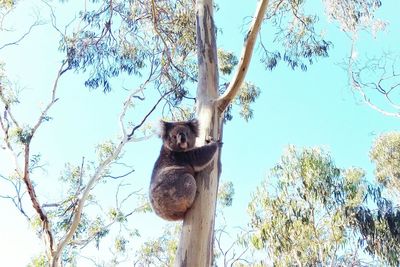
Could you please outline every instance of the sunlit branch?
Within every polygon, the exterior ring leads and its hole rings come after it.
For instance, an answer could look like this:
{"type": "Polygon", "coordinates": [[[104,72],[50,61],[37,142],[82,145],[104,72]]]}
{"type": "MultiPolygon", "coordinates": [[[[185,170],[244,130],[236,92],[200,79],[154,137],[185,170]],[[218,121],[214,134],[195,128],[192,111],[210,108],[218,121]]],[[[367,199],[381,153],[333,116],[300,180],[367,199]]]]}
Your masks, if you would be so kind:
{"type": "Polygon", "coordinates": [[[117,159],[126,143],[132,140],[133,135],[136,130],[143,125],[146,120],[165,96],[171,92],[168,92],[162,96],[160,98],[150,111],[149,111],[140,124],[134,127],[133,128],[130,134],[126,134],[126,130],[123,122],[127,110],[130,104],[131,98],[137,93],[144,88],[140,88],[131,94],[125,102],[123,106],[121,114],[119,119],[122,129],[123,135],[119,144],[114,150],[107,158],[102,161],[96,169],[94,174],[90,178],[87,184],[83,190],[82,194],[77,203],[76,208],[73,213],[73,217],[71,222],[70,227],[64,237],[62,238],[53,254],[53,266],[57,266],[61,256],[61,254],[66,245],[70,242],[76,231],[80,223],[83,209],[90,192],[98,181],[103,177],[106,170],[110,165],[113,162],[117,159]]]}
{"type": "Polygon", "coordinates": [[[56,91],[58,87],[58,84],[60,77],[68,70],[68,66],[67,68],[63,68],[67,65],[67,61],[64,61],[61,65],[61,66],[58,72],[54,83],[53,86],[50,102],[48,104],[42,112],[37,122],[32,129],[31,133],[31,137],[33,137],[33,136],[41,124],[42,122],[46,120],[47,114],[50,108],[55,104],[58,99],[57,97],[56,99],[56,91]]]}
{"type": "Polygon", "coordinates": [[[143,91],[149,81],[149,79],[143,83],[139,88],[130,94],[125,102],[124,102],[121,114],[120,115],[119,119],[121,130],[123,134],[124,137],[127,136],[127,132],[124,121],[125,120],[125,116],[128,109],[131,106],[132,102],[132,98],[133,98],[139,93],[143,91]]]}
{"type": "MultiPolygon", "coordinates": [[[[120,222],[121,218],[117,215],[117,216],[107,224],[100,228],[99,230],[92,233],[85,238],[80,240],[74,240],[69,243],[72,244],[81,246],[81,249],[88,245],[91,241],[95,239],[97,235],[104,231],[109,229],[113,225],[116,223],[120,222]]],[[[119,190],[121,186],[121,183],[118,187],[116,194],[116,206],[119,212],[122,207],[123,203],[134,195],[139,194],[140,190],[132,192],[126,196],[123,200],[119,202],[118,200],[119,190]]],[[[130,217],[135,211],[136,209],[122,215],[124,216],[122,217],[126,218],[130,217]]]]}
{"type": "Polygon", "coordinates": [[[251,59],[255,42],[259,32],[268,4],[269,0],[260,0],[254,16],[253,21],[247,34],[239,63],[235,74],[227,89],[224,94],[219,97],[217,101],[218,105],[219,111],[222,112],[226,109],[236,96],[239,91],[248,69],[251,59]]]}
{"type": "Polygon", "coordinates": [[[110,164],[112,162],[117,158],[127,141],[129,141],[125,137],[119,144],[113,152],[103,161],[99,165],[96,169],[95,173],[89,180],[82,193],[82,195],[78,202],[76,209],[73,214],[73,218],[69,228],[66,234],[59,243],[53,255],[53,260],[52,265],[56,267],[60,259],[61,254],[65,246],[69,243],[76,231],[81,220],[82,213],[84,205],[88,197],[90,192],[93,188],[96,183],[102,176],[106,169],[110,164]]]}
{"type": "Polygon", "coordinates": [[[350,87],[355,91],[359,93],[363,102],[373,109],[386,116],[400,118],[400,106],[394,103],[390,97],[390,93],[399,86],[399,83],[394,83],[388,90],[383,88],[382,83],[384,81],[391,78],[395,78],[400,76],[400,73],[397,73],[393,64],[392,67],[391,74],[385,76],[387,71],[386,68],[387,68],[386,63],[381,67],[377,62],[379,69],[380,67],[383,73],[377,82],[367,83],[362,81],[361,73],[362,71],[371,67],[371,63],[357,70],[353,70],[357,67],[354,66],[355,62],[354,56],[355,52],[354,47],[354,39],[351,47],[350,54],[348,59],[347,68],[349,83],[350,87]],[[384,95],[386,99],[392,107],[399,111],[395,112],[391,112],[384,109],[373,103],[365,92],[365,88],[372,88],[376,90],[380,93],[384,95]]]}
{"type": "Polygon", "coordinates": [[[57,74],[53,87],[50,101],[46,107],[42,112],[37,122],[32,129],[24,145],[24,165],[23,180],[25,184],[33,206],[39,217],[41,221],[43,230],[45,234],[46,238],[46,242],[51,252],[53,252],[54,240],[49,220],[47,216],[41,206],[38,199],[30,177],[29,167],[30,161],[30,143],[35,133],[45,119],[49,110],[54,104],[57,100],[56,95],[56,91],[58,87],[58,83],[60,76],[68,70],[63,68],[66,64],[66,60],[61,66],[57,74]]]}

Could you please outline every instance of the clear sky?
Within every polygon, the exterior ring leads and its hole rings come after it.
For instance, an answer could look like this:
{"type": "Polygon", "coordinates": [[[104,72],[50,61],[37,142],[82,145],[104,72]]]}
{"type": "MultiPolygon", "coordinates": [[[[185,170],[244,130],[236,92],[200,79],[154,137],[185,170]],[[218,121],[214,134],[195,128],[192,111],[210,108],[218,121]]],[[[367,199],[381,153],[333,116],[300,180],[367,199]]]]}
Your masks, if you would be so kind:
{"type": "MultiPolygon", "coordinates": [[[[347,37],[339,31],[337,25],[328,25],[321,16],[323,30],[334,44],[330,58],[321,59],[306,72],[292,71],[282,62],[274,72],[266,71],[259,61],[260,51],[256,49],[247,79],[260,87],[261,95],[254,106],[254,118],[247,123],[234,113],[234,120],[225,125],[222,155],[222,172],[221,181],[232,181],[235,187],[234,206],[225,211],[231,227],[242,225],[247,222],[246,208],[252,193],[265,177],[268,171],[278,160],[285,147],[289,144],[300,146],[322,146],[329,151],[339,167],[357,166],[366,169],[368,177],[372,177],[372,167],[368,155],[373,139],[382,132],[399,129],[399,120],[381,115],[362,104],[359,98],[347,88],[346,72],[337,65],[348,55],[350,49],[347,37]]],[[[134,87],[135,81],[123,77],[114,81],[115,88],[111,93],[103,94],[101,90],[91,91],[83,86],[84,76],[69,72],[60,82],[59,100],[49,114],[54,119],[41,127],[33,144],[34,153],[40,152],[47,170],[34,177],[42,204],[56,199],[65,189],[57,180],[66,162],[81,163],[82,157],[93,158],[95,145],[110,138],[114,139],[119,135],[118,115],[127,92],[117,89],[121,87],[134,87]]],[[[52,84],[62,55],[57,52],[58,35],[48,24],[33,29],[31,34],[18,45],[0,50],[0,60],[6,63],[7,75],[23,90],[22,107],[17,116],[31,123],[49,98],[52,84]]],[[[0,199],[0,266],[25,266],[43,243],[34,236],[25,220],[7,200],[0,199]]],[[[216,15],[216,25],[224,30],[218,36],[218,45],[239,55],[242,47],[245,26],[243,27],[244,18],[252,15],[256,5],[256,0],[238,1],[222,0],[216,2],[220,8],[216,15]]],[[[135,189],[142,189],[146,193],[154,160],[157,156],[161,141],[155,137],[147,141],[128,144],[125,149],[124,161],[134,167],[135,172],[125,179],[135,189]]],[[[398,1],[388,1],[383,3],[381,14],[390,24],[386,31],[378,35],[376,39],[363,35],[359,41],[359,56],[372,55],[381,51],[398,49],[399,37],[399,17],[397,13],[400,7],[398,1]]],[[[0,47],[26,30],[36,13],[48,22],[48,11],[40,1],[33,1],[28,4],[21,1],[19,8],[5,23],[17,31],[10,33],[0,32],[0,47]]],[[[157,235],[155,228],[162,227],[163,221],[153,214],[131,218],[131,224],[139,229],[144,237],[157,235]],[[155,225],[149,232],[148,225],[155,225]]],[[[68,3],[58,20],[59,25],[73,17],[75,4],[68,3]]],[[[0,174],[9,171],[11,164],[4,151],[0,150],[0,174]]],[[[109,192],[109,184],[100,184],[94,193],[106,199],[109,192]]],[[[159,110],[149,118],[151,123],[156,124],[161,115],[159,110]]],[[[7,186],[0,179],[0,195],[8,192],[7,186]]],[[[139,108],[133,115],[139,120],[144,112],[139,108]]],[[[272,33],[269,28],[264,28],[263,37],[272,33]]],[[[28,203],[25,208],[32,214],[28,203]]],[[[322,9],[318,4],[315,9],[322,9]]]]}

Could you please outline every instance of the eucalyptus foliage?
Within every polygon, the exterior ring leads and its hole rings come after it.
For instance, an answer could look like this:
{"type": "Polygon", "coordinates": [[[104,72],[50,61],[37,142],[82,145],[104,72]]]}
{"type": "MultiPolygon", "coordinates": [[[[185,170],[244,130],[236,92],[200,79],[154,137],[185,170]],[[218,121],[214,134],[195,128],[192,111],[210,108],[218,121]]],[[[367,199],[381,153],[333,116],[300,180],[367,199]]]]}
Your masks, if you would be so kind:
{"type": "Polygon", "coordinates": [[[400,213],[393,204],[382,196],[381,189],[366,181],[364,170],[357,168],[341,169],[336,166],[328,153],[320,149],[309,148],[299,149],[292,146],[285,151],[279,163],[275,165],[264,183],[258,187],[249,206],[249,211],[251,218],[251,227],[254,231],[251,237],[251,241],[256,249],[265,250],[275,266],[317,266],[359,264],[365,263],[365,257],[359,257],[361,251],[365,251],[375,259],[392,266],[398,266],[400,253],[399,243],[400,239],[399,223],[400,213]],[[378,208],[372,209],[375,204],[378,208]],[[366,201],[371,199],[372,203],[366,201]]]}
{"type": "MultiPolygon", "coordinates": [[[[251,241],[256,248],[268,250],[276,265],[319,265],[355,261],[346,250],[358,237],[351,234],[353,228],[361,234],[360,247],[355,246],[354,250],[366,248],[367,252],[377,256],[392,265],[399,265],[399,212],[390,202],[383,200],[380,189],[365,186],[363,171],[354,167],[346,170],[337,168],[327,153],[316,149],[297,150],[292,146],[271,172],[270,181],[261,186],[249,206],[254,234],[251,241]],[[379,211],[365,206],[366,198],[372,198],[379,211]]],[[[133,77],[139,81],[140,94],[131,95],[143,102],[148,89],[154,91],[164,103],[163,115],[171,115],[178,110],[183,117],[192,117],[196,94],[194,90],[198,75],[196,49],[194,2],[190,0],[110,1],[85,1],[85,7],[69,25],[57,25],[57,16],[49,2],[44,1],[50,8],[52,25],[60,35],[59,49],[65,56],[54,85],[53,96],[48,109],[57,101],[55,95],[58,79],[66,72],[71,70],[86,74],[85,85],[91,89],[102,88],[106,93],[114,89],[112,79],[119,77],[133,77]]],[[[104,166],[98,180],[121,178],[113,175],[106,159],[113,159],[113,164],[121,159],[116,151],[120,141],[108,141],[97,146],[97,158],[89,160],[83,158],[80,164],[66,163],[59,181],[65,186],[63,194],[52,203],[35,204],[42,211],[36,217],[25,211],[21,201],[28,191],[36,198],[31,180],[40,181],[36,168],[41,168],[41,154],[29,154],[29,146],[35,132],[42,122],[52,120],[45,110],[34,127],[19,123],[14,119],[12,109],[19,104],[19,91],[13,87],[6,77],[4,66],[0,61],[0,91],[2,127],[5,145],[18,157],[26,153],[26,175],[3,177],[16,188],[15,196],[6,196],[30,222],[33,229],[43,236],[44,231],[50,232],[49,239],[63,240],[72,224],[84,190],[93,188],[86,183],[96,174],[96,166],[104,166]],[[23,190],[22,176],[28,185],[28,189],[23,190]]],[[[327,57],[333,44],[321,33],[318,24],[322,17],[312,13],[303,0],[271,0],[265,20],[274,29],[273,47],[262,34],[260,44],[262,61],[267,69],[273,70],[282,59],[292,68],[305,70],[320,57],[327,57]]],[[[136,229],[128,228],[128,217],[137,212],[149,212],[148,202],[136,208],[126,204],[131,196],[141,197],[136,192],[123,194],[120,189],[127,185],[121,182],[117,188],[115,206],[105,210],[95,193],[90,193],[71,237],[66,239],[66,247],[62,251],[62,264],[74,266],[81,250],[91,244],[98,248],[106,240],[114,257],[108,265],[115,265],[127,255],[132,238],[139,235],[136,229]],[[121,230],[112,234],[113,225],[121,230]]],[[[379,0],[358,1],[324,0],[326,15],[338,23],[343,30],[354,35],[361,29],[381,30],[385,23],[375,19],[375,13],[382,4],[379,0]]],[[[399,167],[398,136],[381,137],[371,152],[371,157],[377,164],[376,174],[381,184],[398,189],[399,167]]],[[[176,233],[169,231],[160,238],[146,242],[137,253],[137,264],[170,265],[173,261],[176,248],[176,233]]],[[[245,82],[233,103],[239,105],[239,113],[246,121],[254,116],[251,107],[262,91],[251,82],[245,82]]],[[[220,75],[230,75],[239,61],[234,53],[220,49],[218,55],[220,75]]],[[[231,206],[234,192],[232,184],[221,185],[220,200],[222,206],[231,206]]],[[[18,8],[18,1],[2,0],[0,4],[0,18],[2,22],[12,8],[18,8]]],[[[41,254],[32,260],[32,266],[48,265],[51,256],[41,254]]],[[[232,105],[224,115],[227,120],[232,118],[232,105]]],[[[224,92],[229,84],[220,84],[220,93],[224,92]]],[[[0,31],[8,30],[1,25],[0,31]]]]}
{"type": "Polygon", "coordinates": [[[377,208],[373,209],[369,207],[360,207],[352,211],[355,216],[355,220],[353,220],[353,224],[357,227],[364,238],[363,242],[368,252],[381,258],[391,266],[399,266],[400,262],[400,213],[398,197],[400,194],[399,177],[400,169],[400,132],[389,132],[381,135],[376,139],[371,149],[370,154],[371,160],[376,164],[375,175],[376,181],[382,185],[384,189],[394,196],[393,203],[383,197],[382,189],[370,187],[368,191],[377,208]]]}
{"type": "MultiPolygon", "coordinates": [[[[152,84],[165,99],[169,107],[168,111],[172,111],[187,100],[195,100],[194,85],[197,81],[197,68],[194,1],[185,0],[157,1],[119,1],[90,1],[74,23],[75,27],[63,34],[60,43],[60,50],[66,54],[69,68],[87,73],[86,85],[90,88],[103,88],[106,92],[112,89],[112,78],[124,75],[143,77],[149,88],[152,84]]],[[[305,70],[319,58],[329,56],[329,52],[333,44],[321,29],[321,22],[324,16],[333,22],[337,22],[342,30],[354,36],[361,30],[378,31],[384,29],[385,23],[374,15],[382,4],[380,0],[358,1],[354,0],[348,1],[324,0],[321,7],[325,7],[325,14],[316,14],[307,1],[289,0],[270,0],[265,19],[268,31],[272,31],[274,37],[271,45],[269,36],[260,35],[261,61],[267,69],[273,70],[280,61],[284,61],[293,69],[305,70]]],[[[240,107],[239,115],[246,120],[251,119],[253,115],[250,105],[256,100],[260,92],[257,86],[247,82],[241,91],[241,95],[236,102],[240,107]]],[[[238,62],[236,54],[218,48],[218,55],[220,75],[230,75],[238,62]]],[[[232,119],[231,105],[224,116],[226,120],[232,119]]],[[[220,84],[221,93],[227,88],[228,84],[220,84]]]]}
{"type": "Polygon", "coordinates": [[[8,9],[14,6],[15,5],[15,1],[11,0],[1,0],[0,3],[0,8],[3,8],[8,9]]]}
{"type": "Polygon", "coordinates": [[[271,171],[270,175],[263,185],[258,188],[249,206],[249,211],[251,218],[251,224],[256,232],[252,237],[253,245],[259,249],[267,249],[270,256],[276,266],[286,266],[290,265],[309,266],[328,265],[338,260],[337,252],[341,250],[351,241],[347,233],[347,220],[345,216],[345,208],[357,206],[363,200],[364,188],[360,184],[363,178],[363,173],[357,170],[343,171],[336,167],[328,153],[318,149],[307,149],[299,150],[292,146],[283,155],[280,162],[271,171]]]}
{"type": "Polygon", "coordinates": [[[380,135],[376,140],[370,152],[371,160],[376,164],[375,175],[378,182],[400,193],[400,132],[390,132],[380,135]]]}
{"type": "MultiPolygon", "coordinates": [[[[181,226],[176,224],[174,225],[168,224],[163,230],[163,232],[161,236],[145,241],[136,252],[135,264],[139,266],[173,266],[174,264],[176,252],[178,245],[179,234],[181,230],[181,226]]],[[[223,209],[232,205],[234,194],[233,182],[223,182],[218,189],[218,215],[223,217],[223,209]]],[[[215,249],[214,253],[216,257],[220,256],[215,249]]],[[[217,223],[221,224],[221,221],[217,219],[217,223]]],[[[215,238],[219,238],[216,235],[215,238]]]]}

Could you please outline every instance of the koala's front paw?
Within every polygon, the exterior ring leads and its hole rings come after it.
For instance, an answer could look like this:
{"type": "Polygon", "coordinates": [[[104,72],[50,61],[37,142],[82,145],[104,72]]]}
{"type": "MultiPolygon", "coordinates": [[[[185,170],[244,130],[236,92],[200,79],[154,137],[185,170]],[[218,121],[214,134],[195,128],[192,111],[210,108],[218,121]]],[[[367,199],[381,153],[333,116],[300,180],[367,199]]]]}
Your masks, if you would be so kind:
{"type": "Polygon", "coordinates": [[[214,142],[213,137],[211,136],[206,136],[205,140],[206,144],[210,144],[210,143],[214,142]]]}
{"type": "Polygon", "coordinates": [[[214,138],[212,136],[208,136],[205,138],[206,144],[216,143],[220,148],[222,146],[223,142],[220,140],[214,140],[214,138]]]}

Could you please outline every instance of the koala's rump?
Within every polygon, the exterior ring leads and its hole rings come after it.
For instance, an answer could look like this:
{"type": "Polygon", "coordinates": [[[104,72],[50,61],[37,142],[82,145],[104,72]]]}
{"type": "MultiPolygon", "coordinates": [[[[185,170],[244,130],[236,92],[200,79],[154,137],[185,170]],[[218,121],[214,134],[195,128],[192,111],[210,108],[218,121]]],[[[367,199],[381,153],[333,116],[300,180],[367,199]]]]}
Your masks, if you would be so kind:
{"type": "Polygon", "coordinates": [[[153,175],[150,187],[150,197],[151,203],[156,213],[163,218],[170,220],[177,220],[182,218],[187,210],[192,204],[194,200],[196,192],[196,183],[193,176],[194,172],[190,167],[178,166],[171,166],[169,167],[165,167],[161,169],[153,175]]]}

